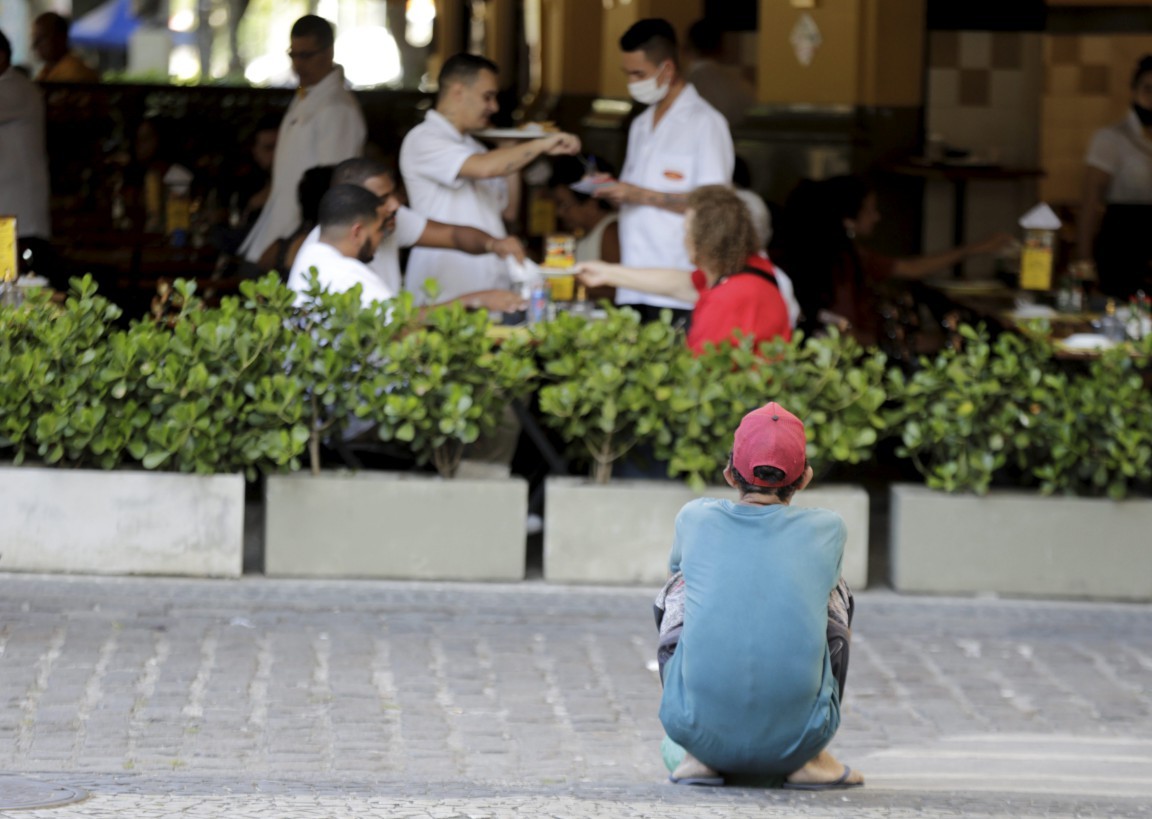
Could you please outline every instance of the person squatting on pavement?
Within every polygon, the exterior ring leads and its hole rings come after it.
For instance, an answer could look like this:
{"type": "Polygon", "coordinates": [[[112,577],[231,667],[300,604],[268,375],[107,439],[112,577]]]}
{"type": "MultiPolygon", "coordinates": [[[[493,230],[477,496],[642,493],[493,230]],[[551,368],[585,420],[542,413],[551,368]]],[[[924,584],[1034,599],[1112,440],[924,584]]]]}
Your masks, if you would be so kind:
{"type": "Polygon", "coordinates": [[[806,456],[805,428],[798,418],[774,402],[745,415],[735,433],[733,449],[723,475],[730,486],[739,490],[739,501],[705,498],[690,502],[678,513],[669,565],[672,575],[655,602],[660,636],[658,655],[663,691],[659,715],[667,734],[663,750],[672,783],[694,785],[723,785],[726,779],[772,784],[783,779],[784,788],[814,790],[862,786],[864,776],[836,760],[826,749],[838,728],[847,668],[853,598],[840,574],[847,528],[838,514],[829,510],[792,508],[790,502],[813,478],[806,456]]]}

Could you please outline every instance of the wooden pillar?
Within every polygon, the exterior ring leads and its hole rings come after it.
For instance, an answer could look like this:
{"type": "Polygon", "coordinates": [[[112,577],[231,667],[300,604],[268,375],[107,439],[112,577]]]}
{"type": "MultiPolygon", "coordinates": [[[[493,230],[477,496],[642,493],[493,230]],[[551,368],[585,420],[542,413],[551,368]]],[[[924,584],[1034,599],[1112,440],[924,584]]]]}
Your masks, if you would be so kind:
{"type": "Polygon", "coordinates": [[[925,33],[925,0],[760,0],[757,85],[760,101],[771,103],[798,103],[876,106],[921,106],[925,33]],[[799,58],[792,40],[799,24],[806,19],[814,23],[819,40],[807,65],[799,58]]]}
{"type": "Polygon", "coordinates": [[[600,91],[603,16],[604,10],[603,2],[586,0],[542,0],[542,35],[543,89],[550,93],[594,95],[600,91]]]}

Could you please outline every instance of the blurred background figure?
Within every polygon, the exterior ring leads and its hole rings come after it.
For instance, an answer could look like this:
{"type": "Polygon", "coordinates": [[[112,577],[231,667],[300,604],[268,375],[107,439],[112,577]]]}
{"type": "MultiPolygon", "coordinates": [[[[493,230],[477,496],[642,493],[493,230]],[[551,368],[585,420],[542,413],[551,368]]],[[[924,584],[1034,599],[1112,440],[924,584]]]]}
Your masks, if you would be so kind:
{"type": "MultiPolygon", "coordinates": [[[[16,216],[18,237],[23,249],[32,249],[34,255],[46,249],[51,234],[49,208],[49,176],[44,134],[44,104],[39,90],[26,75],[11,66],[11,43],[0,31],[0,214],[16,216]]],[[[37,270],[38,273],[47,274],[48,270],[37,270]]]]}
{"type": "Polygon", "coordinates": [[[261,274],[274,270],[280,273],[282,279],[286,281],[299,250],[308,235],[319,223],[320,201],[331,185],[334,166],[318,166],[305,172],[297,187],[297,202],[302,218],[294,230],[272,242],[265,250],[257,261],[256,266],[261,274]]]}
{"type": "Polygon", "coordinates": [[[750,82],[741,75],[737,67],[723,64],[723,32],[717,22],[702,18],[689,27],[684,45],[685,79],[695,87],[700,96],[723,115],[731,127],[738,125],[746,118],[747,110],[756,103],[755,90],[750,82]]]}
{"type": "Polygon", "coordinates": [[[273,166],[281,117],[276,114],[269,114],[258,121],[239,154],[226,161],[220,177],[216,201],[218,212],[215,218],[221,229],[219,243],[221,250],[234,255],[240,244],[250,231],[259,217],[271,192],[273,166]]]}
{"type": "Polygon", "coordinates": [[[803,313],[801,326],[809,333],[831,323],[851,332],[862,344],[876,343],[880,322],[876,296],[877,286],[891,279],[915,280],[945,270],[971,256],[994,253],[1012,242],[1012,235],[1001,232],[978,242],[929,255],[900,258],[888,257],[868,249],[860,242],[871,236],[881,216],[875,192],[866,180],[857,176],[840,176],[821,181],[803,180],[788,197],[781,224],[774,234],[770,249],[772,260],[789,272],[803,313]]]}
{"type": "MultiPolygon", "coordinates": [[[[549,185],[557,217],[562,228],[576,235],[575,257],[577,262],[599,260],[615,263],[620,262],[620,244],[616,210],[607,200],[594,198],[590,195],[572,190],[571,185],[580,181],[590,169],[576,157],[554,157],[549,185]]],[[[594,157],[591,161],[597,172],[615,176],[615,170],[608,164],[594,157]]]]}
{"type": "Polygon", "coordinates": [[[1152,176],[1152,55],[1146,55],[1137,64],[1131,82],[1131,108],[1123,120],[1096,132],[1088,148],[1079,220],[1074,271],[1082,278],[1098,278],[1100,289],[1107,295],[1126,298],[1139,289],[1152,290],[1152,176]]]}
{"type": "Polygon", "coordinates": [[[278,132],[270,193],[260,215],[239,250],[246,260],[260,263],[265,252],[273,242],[287,234],[300,220],[296,189],[306,170],[321,165],[333,165],[362,153],[366,134],[366,124],[358,101],[347,87],[343,68],[334,62],[335,29],[328,21],[315,15],[307,15],[295,21],[290,34],[290,56],[293,70],[299,79],[299,90],[286,111],[278,132]]]}
{"type": "Polygon", "coordinates": [[[70,49],[69,40],[70,21],[55,12],[47,12],[38,16],[33,22],[31,46],[34,51],[43,64],[36,76],[38,82],[94,83],[99,81],[99,74],[70,49]]]}

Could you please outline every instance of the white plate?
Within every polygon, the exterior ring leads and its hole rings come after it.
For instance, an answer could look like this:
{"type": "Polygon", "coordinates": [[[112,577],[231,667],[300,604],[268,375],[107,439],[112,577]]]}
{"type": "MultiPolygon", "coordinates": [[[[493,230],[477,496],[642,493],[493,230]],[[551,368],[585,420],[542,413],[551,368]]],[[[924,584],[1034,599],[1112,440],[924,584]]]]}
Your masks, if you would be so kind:
{"type": "Polygon", "coordinates": [[[536,127],[534,128],[494,128],[478,131],[473,133],[474,136],[487,139],[534,139],[547,136],[549,132],[547,132],[542,128],[536,127]]]}
{"type": "Polygon", "coordinates": [[[16,285],[21,288],[46,287],[49,285],[48,279],[42,276],[25,275],[16,279],[16,285]]]}
{"type": "Polygon", "coordinates": [[[1052,318],[1058,316],[1058,311],[1047,305],[1024,305],[1010,311],[1009,315],[1013,318],[1019,320],[1052,318]]]}
{"type": "Polygon", "coordinates": [[[1070,351],[1087,351],[1108,349],[1115,346],[1116,342],[1100,334],[1081,333],[1071,335],[1056,342],[1057,347],[1070,351]]]}

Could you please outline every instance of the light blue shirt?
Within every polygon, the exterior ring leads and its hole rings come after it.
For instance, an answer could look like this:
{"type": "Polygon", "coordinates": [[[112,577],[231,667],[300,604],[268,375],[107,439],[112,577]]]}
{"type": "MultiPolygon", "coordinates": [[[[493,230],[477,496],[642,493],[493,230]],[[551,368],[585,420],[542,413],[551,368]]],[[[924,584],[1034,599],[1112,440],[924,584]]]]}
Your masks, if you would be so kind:
{"type": "Polygon", "coordinates": [[[666,666],[660,718],[669,737],[707,765],[728,774],[787,774],[801,767],[829,743],[840,723],[839,690],[832,674],[826,633],[828,599],[839,578],[847,529],[836,512],[779,505],[757,506],[707,498],[689,502],[678,515],[669,569],[683,571],[686,587],[684,626],[678,648],[666,666]]]}

